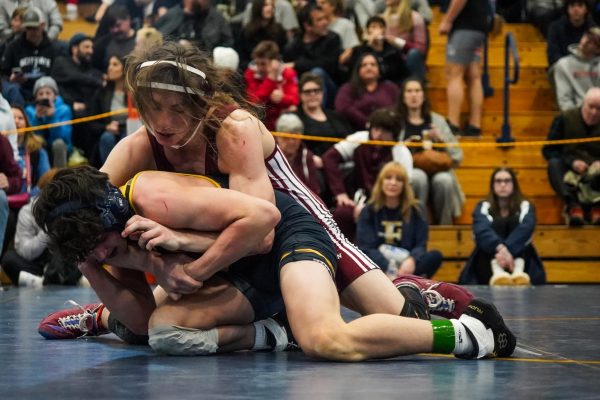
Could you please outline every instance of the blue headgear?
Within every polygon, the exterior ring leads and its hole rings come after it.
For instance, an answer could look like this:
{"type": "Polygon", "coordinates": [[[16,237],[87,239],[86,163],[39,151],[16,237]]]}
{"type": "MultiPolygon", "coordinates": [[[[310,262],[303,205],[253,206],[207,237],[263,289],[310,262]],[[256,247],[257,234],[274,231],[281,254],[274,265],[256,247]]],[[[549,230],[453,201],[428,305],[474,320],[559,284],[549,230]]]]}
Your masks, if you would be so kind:
{"type": "Polygon", "coordinates": [[[95,204],[85,203],[78,200],[69,201],[58,206],[47,215],[45,223],[46,225],[57,217],[61,215],[75,212],[81,209],[89,208],[98,210],[103,226],[106,231],[122,231],[127,221],[133,214],[128,202],[117,187],[107,183],[103,196],[98,199],[95,204]]]}

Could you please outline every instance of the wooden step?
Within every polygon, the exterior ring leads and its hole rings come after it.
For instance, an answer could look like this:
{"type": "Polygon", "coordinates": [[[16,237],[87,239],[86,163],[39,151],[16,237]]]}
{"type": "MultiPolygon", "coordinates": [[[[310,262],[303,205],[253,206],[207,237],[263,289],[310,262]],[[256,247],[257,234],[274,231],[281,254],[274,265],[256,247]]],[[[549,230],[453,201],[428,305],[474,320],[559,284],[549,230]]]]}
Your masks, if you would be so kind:
{"type": "MultiPolygon", "coordinates": [[[[542,46],[545,50],[547,43],[541,34],[532,24],[505,24],[504,29],[496,35],[488,35],[488,47],[505,47],[505,36],[510,32],[516,40],[517,45],[520,49],[521,46],[542,46]]],[[[447,42],[448,36],[439,34],[439,24],[433,23],[429,26],[430,46],[434,46],[441,45],[445,46],[447,42]]]]}
{"type": "MultiPolygon", "coordinates": [[[[509,123],[511,127],[511,136],[519,140],[543,140],[546,138],[553,120],[558,113],[555,111],[525,111],[521,112],[511,112],[509,115],[509,123]]],[[[482,131],[484,135],[489,136],[497,137],[501,136],[504,117],[502,112],[494,112],[487,110],[483,113],[482,122],[482,131]]],[[[468,116],[465,112],[465,121],[468,116]]]]}
{"type": "MultiPolygon", "coordinates": [[[[556,261],[552,260],[543,262],[547,277],[547,283],[552,284],[565,284],[569,283],[582,284],[595,284],[600,283],[600,261],[590,261],[564,260],[556,261]]],[[[461,271],[465,265],[465,261],[452,261],[444,261],[442,265],[435,275],[434,279],[447,282],[457,283],[461,271]]]]}
{"type": "MultiPolygon", "coordinates": [[[[550,195],[544,195],[534,196],[528,195],[527,197],[534,205],[536,209],[536,220],[538,224],[551,225],[564,225],[563,209],[564,205],[563,201],[554,194],[550,195]]],[[[454,219],[454,223],[457,225],[472,225],[472,213],[477,203],[484,198],[480,196],[467,195],[462,214],[454,219]]]]}
{"type": "MultiPolygon", "coordinates": [[[[472,167],[482,168],[480,167],[494,168],[505,165],[515,168],[534,167],[545,168],[547,164],[541,153],[540,147],[524,147],[505,148],[507,147],[486,147],[484,151],[482,148],[466,147],[463,148],[463,159],[460,165],[461,168],[472,167]]],[[[461,142],[465,142],[465,139],[461,139],[461,142]]]]}
{"type": "MultiPolygon", "coordinates": [[[[529,167],[525,168],[514,168],[522,191],[526,196],[553,196],[555,195],[547,180],[547,172],[545,167],[529,167]]],[[[464,192],[469,196],[479,196],[482,198],[487,195],[489,188],[489,184],[490,178],[493,168],[487,167],[461,167],[456,170],[456,174],[462,187],[464,192]]]]}
{"type": "MultiPolygon", "coordinates": [[[[510,101],[510,112],[529,111],[552,111],[557,109],[554,93],[549,89],[531,89],[511,88],[509,97],[510,101]]],[[[445,88],[431,88],[426,91],[433,110],[443,113],[447,111],[447,93],[445,88]]],[[[504,101],[502,91],[497,91],[494,96],[485,98],[483,106],[484,112],[491,111],[502,111],[504,108],[504,101]]],[[[465,95],[462,109],[465,113],[468,109],[468,96],[465,95]]]]}
{"type": "MultiPolygon", "coordinates": [[[[597,245],[597,236],[600,232],[600,227],[588,226],[576,228],[564,226],[555,226],[538,224],[533,236],[533,242],[539,255],[544,259],[561,259],[565,258],[576,259],[600,259],[600,249],[597,245]]],[[[470,255],[474,247],[471,226],[430,226],[428,248],[441,251],[445,259],[465,259],[470,255]]]]}
{"type": "MultiPolygon", "coordinates": [[[[516,84],[509,86],[512,88],[538,88],[549,89],[550,85],[545,67],[527,67],[525,68],[520,68],[519,76],[519,80],[516,84]]],[[[428,88],[445,88],[447,84],[444,66],[436,65],[428,65],[427,72],[428,88]]],[[[496,94],[502,94],[504,83],[504,66],[497,66],[495,67],[490,67],[488,72],[491,86],[494,90],[496,94]]],[[[511,69],[510,74],[511,78],[513,73],[511,69]]]]}

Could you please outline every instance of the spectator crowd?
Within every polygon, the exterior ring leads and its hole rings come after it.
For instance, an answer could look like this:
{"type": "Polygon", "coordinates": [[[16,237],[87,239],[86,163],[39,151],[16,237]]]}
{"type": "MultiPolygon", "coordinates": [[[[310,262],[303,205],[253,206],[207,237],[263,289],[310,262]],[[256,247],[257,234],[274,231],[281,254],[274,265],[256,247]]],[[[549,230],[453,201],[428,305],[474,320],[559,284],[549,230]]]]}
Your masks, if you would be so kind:
{"type": "MultiPolygon", "coordinates": [[[[267,129],[341,139],[338,143],[277,138],[278,143],[299,178],[325,201],[344,233],[391,276],[408,273],[431,277],[441,265],[442,254],[427,248],[429,224],[449,225],[462,213],[465,199],[455,172],[464,157],[460,147],[439,147],[432,144],[455,144],[461,136],[481,136],[483,96],[481,64],[483,44],[496,12],[509,22],[532,22],[548,40],[548,72],[560,112],[550,127],[548,139],[600,137],[600,33],[597,2],[583,0],[513,2],[472,0],[429,1],[425,0],[316,0],[249,0],[224,3],[216,0],[104,0],[90,20],[97,25],[95,36],[77,33],[66,41],[58,40],[64,22],[55,0],[0,0],[0,132],[0,250],[16,284],[31,282],[38,286],[45,266],[55,263],[43,246],[35,251],[19,251],[24,233],[19,227],[31,211],[24,206],[35,200],[42,177],[56,168],[83,163],[101,166],[116,143],[127,135],[127,118],[120,114],[83,124],[47,125],[124,109],[131,103],[126,77],[127,56],[171,40],[213,54],[215,66],[229,76],[227,90],[238,92],[255,104],[267,129]],[[446,54],[447,110],[433,110],[427,98],[427,66],[433,3],[446,11],[439,25],[439,34],[448,36],[446,54]],[[411,147],[358,144],[368,139],[411,142],[411,147]],[[38,126],[39,130],[16,135],[14,129],[38,126]],[[470,105],[466,121],[461,120],[462,103],[470,105]],[[22,260],[24,268],[13,266],[22,260]]],[[[488,197],[477,204],[473,213],[476,248],[460,278],[466,283],[543,284],[543,267],[532,245],[525,246],[535,228],[535,208],[521,193],[513,170],[501,169],[492,173],[488,197]]],[[[600,224],[600,151],[596,145],[545,146],[543,151],[552,187],[565,202],[569,225],[600,224]]],[[[68,1],[67,19],[76,19],[77,2],[68,1]]],[[[46,239],[33,227],[29,231],[43,244],[46,239]]],[[[62,281],[79,282],[73,277],[62,281]]]]}

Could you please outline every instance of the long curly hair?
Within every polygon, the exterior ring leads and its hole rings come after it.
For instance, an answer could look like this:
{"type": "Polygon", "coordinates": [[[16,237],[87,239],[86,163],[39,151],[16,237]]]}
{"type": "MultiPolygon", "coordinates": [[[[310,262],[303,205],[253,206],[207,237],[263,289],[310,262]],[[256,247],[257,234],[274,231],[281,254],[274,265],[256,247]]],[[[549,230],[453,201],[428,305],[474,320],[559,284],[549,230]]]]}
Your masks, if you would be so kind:
{"type": "Polygon", "coordinates": [[[135,53],[127,57],[126,70],[126,87],[131,93],[142,120],[150,115],[157,106],[154,100],[153,92],[157,91],[158,96],[163,90],[147,86],[150,83],[155,82],[191,88],[191,92],[181,93],[184,98],[185,115],[197,120],[204,120],[205,125],[216,131],[221,127],[222,121],[214,111],[227,105],[237,104],[256,116],[257,110],[253,104],[246,100],[239,90],[231,91],[233,85],[228,74],[222,69],[215,67],[210,56],[193,45],[182,45],[175,42],[166,42],[139,53],[135,53]],[[167,63],[159,63],[140,69],[141,64],[147,61],[171,61],[196,68],[205,73],[206,79],[187,70],[167,63]]]}
{"type": "Polygon", "coordinates": [[[90,166],[60,169],[53,178],[41,191],[33,206],[33,214],[37,224],[49,235],[50,239],[49,247],[51,252],[57,252],[67,262],[78,262],[84,260],[102,238],[105,230],[98,211],[93,205],[104,196],[106,186],[108,182],[108,175],[90,166]],[[56,208],[70,201],[77,201],[91,206],[60,214],[50,218],[51,214],[56,208]]]}

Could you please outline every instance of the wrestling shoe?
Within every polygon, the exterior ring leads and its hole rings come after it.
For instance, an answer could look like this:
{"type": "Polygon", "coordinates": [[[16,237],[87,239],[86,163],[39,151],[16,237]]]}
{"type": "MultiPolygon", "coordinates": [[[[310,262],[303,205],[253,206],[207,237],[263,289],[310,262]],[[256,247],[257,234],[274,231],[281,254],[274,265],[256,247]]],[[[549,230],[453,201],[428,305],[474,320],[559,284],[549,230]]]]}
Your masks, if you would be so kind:
{"type": "Polygon", "coordinates": [[[54,312],[49,315],[42,320],[38,327],[38,331],[44,338],[52,340],[61,339],[74,339],[85,336],[97,336],[109,333],[109,331],[98,326],[97,319],[101,311],[104,307],[102,303],[89,304],[82,307],[71,299],[67,302],[78,307],[76,308],[54,312]]]}
{"type": "Polygon", "coordinates": [[[392,281],[398,289],[402,286],[411,286],[417,288],[420,292],[432,315],[440,316],[449,319],[457,319],[461,316],[468,305],[474,299],[474,295],[467,289],[458,285],[449,283],[436,281],[413,275],[404,275],[392,281]]]}
{"type": "MultiPolygon", "coordinates": [[[[301,350],[294,337],[285,311],[278,313],[272,317],[270,319],[275,321],[279,326],[283,328],[286,334],[286,341],[287,343],[285,347],[282,351],[287,351],[285,352],[294,351],[301,351],[301,350]]],[[[278,343],[280,340],[278,337],[278,343]]]]}
{"type": "Polygon", "coordinates": [[[505,324],[502,317],[494,305],[479,299],[474,299],[467,307],[463,314],[458,320],[465,328],[473,344],[473,349],[470,354],[456,355],[459,358],[472,359],[499,357],[508,357],[514,352],[516,345],[516,338],[505,324]]]}

